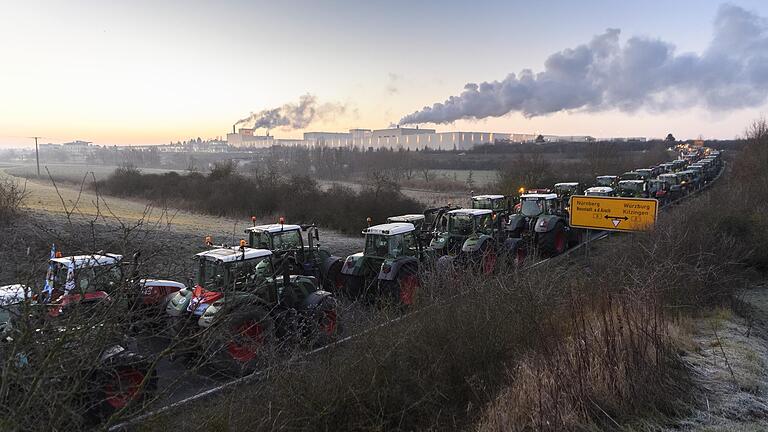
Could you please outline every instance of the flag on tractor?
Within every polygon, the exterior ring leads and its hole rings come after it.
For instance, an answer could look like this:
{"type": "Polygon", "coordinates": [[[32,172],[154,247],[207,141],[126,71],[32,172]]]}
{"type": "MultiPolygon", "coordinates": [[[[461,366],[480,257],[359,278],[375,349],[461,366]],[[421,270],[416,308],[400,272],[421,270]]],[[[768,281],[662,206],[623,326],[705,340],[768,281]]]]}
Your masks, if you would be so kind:
{"type": "Polygon", "coordinates": [[[56,256],[56,249],[55,244],[52,244],[50,255],[50,259],[45,281],[43,292],[49,298],[51,297],[53,290],[54,280],[54,272],[55,268],[53,260],[56,256]]]}
{"type": "Polygon", "coordinates": [[[75,289],[75,276],[74,278],[75,264],[74,257],[68,262],[68,268],[66,281],[64,291],[66,295],[71,290],[75,289]]]}

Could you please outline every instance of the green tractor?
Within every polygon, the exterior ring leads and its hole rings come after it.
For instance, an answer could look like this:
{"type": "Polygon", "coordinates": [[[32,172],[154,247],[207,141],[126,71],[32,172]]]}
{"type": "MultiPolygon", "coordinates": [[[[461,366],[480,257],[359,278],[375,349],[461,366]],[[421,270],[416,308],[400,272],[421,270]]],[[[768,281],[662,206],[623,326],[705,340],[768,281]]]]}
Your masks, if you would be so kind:
{"type": "Polygon", "coordinates": [[[196,279],[194,288],[183,288],[172,297],[166,309],[176,331],[176,343],[182,348],[181,353],[189,357],[211,360],[223,370],[241,374],[254,370],[263,360],[273,341],[280,339],[298,339],[315,343],[331,341],[339,332],[336,300],[331,293],[319,289],[313,276],[291,275],[284,269],[276,273],[271,250],[248,248],[242,240],[241,246],[215,248],[196,255],[196,279]]]}
{"type": "Polygon", "coordinates": [[[421,287],[420,264],[424,256],[422,244],[415,226],[411,223],[395,222],[370,227],[362,231],[365,237],[365,251],[348,256],[342,268],[345,281],[345,294],[354,298],[363,298],[371,302],[384,299],[389,300],[406,307],[413,305],[418,291],[421,287]]]}
{"type": "Polygon", "coordinates": [[[522,239],[522,245],[529,250],[537,249],[543,256],[555,256],[564,252],[569,246],[573,246],[581,242],[583,231],[569,226],[568,201],[554,193],[530,193],[521,195],[521,204],[518,213],[512,215],[507,226],[511,239],[522,239]]]}
{"type": "Polygon", "coordinates": [[[649,198],[648,184],[648,180],[638,179],[633,180],[621,180],[618,185],[617,196],[622,197],[649,198]]]}
{"type": "Polygon", "coordinates": [[[431,240],[437,226],[443,215],[448,211],[460,208],[449,204],[450,205],[439,207],[426,209],[422,214],[407,214],[398,216],[394,216],[387,218],[387,223],[410,223],[414,225],[421,243],[424,245],[428,244],[431,240]]]}
{"type": "Polygon", "coordinates": [[[429,247],[430,256],[434,259],[438,268],[454,268],[472,266],[481,273],[486,274],[492,273],[497,270],[499,257],[507,264],[519,264],[525,256],[518,240],[510,239],[506,227],[506,221],[509,215],[505,207],[500,214],[486,208],[451,210],[445,216],[445,221],[440,232],[435,235],[429,247]]]}
{"type": "Polygon", "coordinates": [[[318,228],[314,225],[299,225],[285,224],[281,217],[278,224],[255,225],[245,230],[249,237],[248,243],[250,247],[271,250],[276,268],[287,268],[288,274],[312,276],[318,279],[325,290],[331,292],[337,292],[344,287],[341,275],[342,262],[340,257],[332,255],[330,251],[320,245],[318,228]],[[306,245],[302,236],[302,231],[306,232],[306,245]]]}

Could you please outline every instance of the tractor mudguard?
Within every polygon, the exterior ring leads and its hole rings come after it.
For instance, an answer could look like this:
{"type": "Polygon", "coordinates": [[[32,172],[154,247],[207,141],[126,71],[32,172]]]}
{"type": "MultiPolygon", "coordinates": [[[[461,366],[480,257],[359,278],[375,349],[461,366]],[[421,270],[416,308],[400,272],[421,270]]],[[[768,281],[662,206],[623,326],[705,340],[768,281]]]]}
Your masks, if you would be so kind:
{"type": "Polygon", "coordinates": [[[542,233],[551,231],[561,219],[561,217],[554,215],[542,215],[537,218],[535,226],[535,233],[542,233]]]}
{"type": "Polygon", "coordinates": [[[462,246],[462,253],[473,253],[479,251],[485,242],[491,239],[490,235],[482,234],[477,237],[471,237],[466,240],[465,241],[462,246]]]}
{"type": "Polygon", "coordinates": [[[509,216],[509,221],[506,227],[506,230],[513,231],[517,230],[522,231],[525,229],[526,223],[526,217],[521,214],[514,214],[509,216]]]}
{"type": "Polygon", "coordinates": [[[354,254],[347,257],[342,266],[341,273],[345,275],[356,276],[360,275],[363,259],[363,251],[358,253],[354,254]]]}
{"type": "Polygon", "coordinates": [[[418,267],[418,260],[414,257],[402,257],[395,260],[391,262],[385,261],[378,275],[378,279],[387,281],[396,279],[398,275],[401,268],[408,264],[412,264],[418,267]],[[384,269],[388,264],[390,268],[388,272],[384,272],[384,269]]]}
{"type": "Polygon", "coordinates": [[[338,263],[343,265],[341,257],[330,255],[321,262],[321,266],[320,271],[323,278],[327,275],[332,266],[338,263]]]}
{"type": "Polygon", "coordinates": [[[318,290],[311,293],[306,297],[302,303],[302,308],[306,310],[312,309],[318,306],[323,300],[328,297],[332,297],[332,294],[329,292],[321,290],[318,290]]]}

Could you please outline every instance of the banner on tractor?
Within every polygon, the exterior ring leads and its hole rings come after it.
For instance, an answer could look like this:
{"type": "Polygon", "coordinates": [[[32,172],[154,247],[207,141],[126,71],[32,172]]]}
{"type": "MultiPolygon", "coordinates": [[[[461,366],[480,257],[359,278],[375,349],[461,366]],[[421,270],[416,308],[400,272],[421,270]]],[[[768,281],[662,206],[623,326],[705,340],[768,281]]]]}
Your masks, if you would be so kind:
{"type": "Polygon", "coordinates": [[[574,196],[570,198],[569,208],[570,222],[571,227],[601,230],[618,231],[643,231],[652,229],[656,221],[658,210],[658,203],[657,199],[586,196],[574,196]]]}

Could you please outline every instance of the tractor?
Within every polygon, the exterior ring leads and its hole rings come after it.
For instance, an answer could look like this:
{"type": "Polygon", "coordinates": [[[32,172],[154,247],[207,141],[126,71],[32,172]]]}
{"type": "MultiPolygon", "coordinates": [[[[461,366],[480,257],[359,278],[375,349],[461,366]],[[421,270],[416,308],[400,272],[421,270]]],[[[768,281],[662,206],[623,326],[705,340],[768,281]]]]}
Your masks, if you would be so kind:
{"type": "Polygon", "coordinates": [[[110,296],[130,303],[133,311],[150,324],[159,324],[155,320],[160,317],[172,295],[185,286],[184,284],[169,280],[144,278],[138,279],[137,272],[139,253],[134,254],[132,263],[125,262],[122,255],[105,253],[99,253],[88,255],[62,256],[60,252],[54,252],[50,259],[46,283],[50,290],[41,290],[41,295],[51,297],[45,300],[67,304],[97,297],[110,296]]]}
{"type": "Polygon", "coordinates": [[[413,306],[417,292],[421,286],[420,273],[420,266],[424,256],[423,245],[413,224],[400,222],[395,222],[368,227],[362,231],[365,238],[364,251],[348,256],[345,261],[342,270],[345,280],[345,294],[353,298],[362,298],[372,303],[380,300],[391,301],[404,307],[413,306]]]}
{"type": "Polygon", "coordinates": [[[561,202],[567,203],[572,195],[583,195],[583,189],[580,183],[576,182],[565,182],[561,183],[554,184],[554,191],[558,196],[561,202]]]}
{"type": "Polygon", "coordinates": [[[444,214],[449,211],[459,208],[450,204],[449,205],[440,207],[426,209],[422,214],[408,214],[397,216],[387,218],[387,223],[410,223],[414,225],[420,240],[421,244],[425,245],[430,242],[439,222],[441,221],[444,214]]]}
{"type": "Polygon", "coordinates": [[[609,187],[615,189],[617,185],[618,181],[618,176],[608,175],[604,175],[596,177],[595,186],[602,187],[609,187]]]}
{"type": "Polygon", "coordinates": [[[587,196],[615,196],[615,192],[613,188],[605,186],[595,186],[586,189],[584,195],[587,196]]]}
{"type": "Polygon", "coordinates": [[[647,182],[648,191],[648,195],[650,198],[654,198],[658,200],[659,204],[664,205],[670,202],[672,198],[671,190],[670,186],[667,182],[662,179],[656,178],[657,179],[652,179],[647,182]]]}
{"type": "Polygon", "coordinates": [[[105,420],[117,412],[142,408],[145,402],[153,398],[157,387],[157,373],[150,361],[129,348],[131,340],[125,337],[123,322],[114,322],[126,313],[105,291],[97,291],[94,283],[85,284],[77,282],[66,294],[51,296],[19,284],[0,287],[0,369],[7,391],[25,393],[33,386],[72,393],[75,406],[68,406],[74,414],[82,416],[82,421],[92,424],[105,420]]]}
{"type": "Polygon", "coordinates": [[[570,246],[577,244],[581,241],[582,231],[569,226],[568,202],[563,200],[554,193],[530,193],[521,195],[521,204],[519,212],[511,216],[507,228],[512,239],[521,239],[525,248],[536,249],[545,256],[555,256],[561,254],[570,246]]]}
{"type": "Polygon", "coordinates": [[[273,341],[297,339],[304,342],[327,343],[338,335],[338,313],[336,300],[331,293],[318,289],[314,276],[291,275],[286,267],[276,269],[273,253],[269,250],[250,248],[243,239],[239,247],[220,247],[196,254],[196,278],[194,288],[185,288],[176,293],[165,309],[175,331],[180,353],[188,358],[211,360],[219,369],[237,374],[252,373],[265,359],[267,350],[274,347],[273,341]]]}
{"type": "Polygon", "coordinates": [[[281,216],[278,224],[256,225],[253,217],[254,225],[244,231],[249,236],[248,245],[253,248],[266,249],[272,251],[276,269],[286,267],[290,274],[312,276],[318,279],[325,290],[331,292],[337,292],[343,285],[340,271],[342,263],[341,258],[333,255],[327,248],[321,247],[319,240],[319,231],[315,225],[296,225],[286,224],[281,216]],[[306,232],[306,245],[302,236],[302,231],[306,232]]]}
{"type": "Polygon", "coordinates": [[[650,174],[646,172],[629,171],[624,173],[619,177],[619,181],[630,180],[642,180],[644,181],[650,179],[650,174]]]}
{"type": "Polygon", "coordinates": [[[647,180],[636,179],[638,180],[623,180],[619,181],[618,187],[617,196],[622,197],[627,197],[648,198],[649,194],[648,189],[648,184],[647,180]]]}
{"type": "Polygon", "coordinates": [[[673,201],[683,196],[684,191],[681,178],[675,173],[666,173],[658,176],[657,180],[664,181],[668,186],[669,194],[669,200],[673,201]]]}
{"type": "Polygon", "coordinates": [[[447,267],[449,263],[454,268],[470,266],[481,273],[488,274],[496,271],[499,258],[508,264],[519,265],[524,258],[524,250],[519,247],[519,241],[510,239],[506,227],[510,214],[505,208],[500,214],[488,209],[457,209],[446,213],[445,222],[441,231],[434,236],[429,248],[429,254],[438,267],[447,267]]]}

